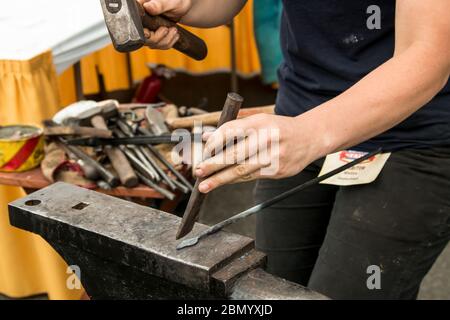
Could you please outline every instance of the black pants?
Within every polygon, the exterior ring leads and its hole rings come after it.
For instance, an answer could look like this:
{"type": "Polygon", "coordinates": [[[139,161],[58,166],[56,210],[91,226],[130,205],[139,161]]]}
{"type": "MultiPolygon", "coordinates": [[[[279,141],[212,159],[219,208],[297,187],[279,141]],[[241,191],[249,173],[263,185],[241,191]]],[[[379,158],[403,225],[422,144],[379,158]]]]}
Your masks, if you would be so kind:
{"type": "MultiPolygon", "coordinates": [[[[426,150],[406,150],[393,153],[377,180],[371,184],[358,186],[340,187],[325,185],[317,185],[289,198],[258,215],[256,247],[268,255],[268,272],[309,287],[334,299],[415,299],[422,280],[450,239],[450,148],[438,148],[426,150]],[[371,284],[376,284],[370,276],[378,273],[369,266],[375,266],[380,272],[380,290],[367,285],[368,279],[371,284]]],[[[321,165],[321,161],[311,165],[297,176],[281,180],[260,180],[255,191],[255,201],[260,202],[317,176],[321,165]]]]}

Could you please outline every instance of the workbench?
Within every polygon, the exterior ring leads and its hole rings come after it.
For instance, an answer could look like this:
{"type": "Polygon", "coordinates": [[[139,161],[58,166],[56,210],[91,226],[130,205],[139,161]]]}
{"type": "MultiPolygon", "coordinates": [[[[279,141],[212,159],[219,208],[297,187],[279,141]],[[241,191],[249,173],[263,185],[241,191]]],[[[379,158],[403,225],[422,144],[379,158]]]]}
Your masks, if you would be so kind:
{"type": "MultiPolygon", "coordinates": [[[[110,190],[97,189],[93,191],[112,196],[128,199],[130,198],[139,202],[138,199],[147,199],[161,200],[159,207],[162,211],[171,212],[175,210],[183,196],[180,192],[176,191],[176,198],[172,200],[167,199],[157,191],[147,186],[141,184],[133,188],[127,188],[123,186],[119,186],[110,190]]],[[[20,173],[6,173],[0,172],[0,185],[23,188],[26,193],[28,194],[47,187],[52,184],[44,176],[40,168],[37,168],[32,170],[20,173]]]]}
{"type": "MultiPolygon", "coordinates": [[[[45,188],[51,184],[43,175],[40,168],[38,168],[21,173],[6,173],[0,172],[0,185],[19,187],[23,188],[27,193],[31,193],[33,191],[45,188]]],[[[120,197],[156,199],[164,199],[164,196],[151,188],[141,184],[134,188],[128,188],[120,186],[111,190],[106,190],[98,189],[94,191],[113,196],[120,197]]]]}

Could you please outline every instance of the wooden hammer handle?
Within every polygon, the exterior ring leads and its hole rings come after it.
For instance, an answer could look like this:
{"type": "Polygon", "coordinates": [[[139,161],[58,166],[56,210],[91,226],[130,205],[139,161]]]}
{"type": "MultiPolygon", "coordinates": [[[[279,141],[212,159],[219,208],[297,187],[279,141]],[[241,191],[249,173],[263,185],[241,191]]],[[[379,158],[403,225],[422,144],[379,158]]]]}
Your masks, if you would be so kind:
{"type": "Polygon", "coordinates": [[[91,122],[92,126],[97,129],[104,130],[109,130],[105,121],[103,117],[104,116],[98,115],[93,117],[92,116],[91,122]]]}
{"type": "Polygon", "coordinates": [[[93,137],[108,138],[112,138],[112,132],[109,130],[100,129],[89,127],[81,127],[59,126],[53,127],[46,127],[44,130],[44,136],[57,136],[78,135],[89,136],[93,137]]]}
{"type": "MultiPolygon", "coordinates": [[[[205,126],[217,126],[220,119],[220,111],[211,113],[182,118],[167,118],[166,123],[173,129],[188,128],[192,128],[195,122],[201,122],[205,126]]],[[[239,111],[238,118],[244,118],[253,115],[262,113],[269,114],[274,114],[275,107],[273,105],[271,106],[251,108],[246,108],[239,111]]]]}
{"type": "MultiPolygon", "coordinates": [[[[176,239],[180,239],[186,235],[192,230],[197,219],[202,205],[205,198],[206,198],[206,194],[201,193],[199,190],[199,185],[205,179],[197,179],[186,209],[181,223],[176,236],[176,239]]],[[[238,114],[241,107],[243,103],[243,98],[235,93],[230,93],[227,98],[224,108],[220,117],[218,125],[219,127],[228,122],[237,119],[238,114]]]]}
{"type": "Polygon", "coordinates": [[[119,149],[115,147],[105,147],[104,150],[110,160],[113,167],[117,173],[119,177],[121,182],[124,186],[128,188],[132,188],[137,186],[139,182],[138,178],[124,153],[119,149]]]}
{"type": "Polygon", "coordinates": [[[141,15],[143,27],[148,29],[151,31],[155,31],[161,27],[165,27],[170,28],[174,27],[177,28],[180,37],[174,46],[175,49],[194,59],[199,61],[205,59],[208,53],[208,49],[206,43],[201,39],[192,33],[182,27],[176,23],[162,16],[151,16],[141,9],[141,15]]]}

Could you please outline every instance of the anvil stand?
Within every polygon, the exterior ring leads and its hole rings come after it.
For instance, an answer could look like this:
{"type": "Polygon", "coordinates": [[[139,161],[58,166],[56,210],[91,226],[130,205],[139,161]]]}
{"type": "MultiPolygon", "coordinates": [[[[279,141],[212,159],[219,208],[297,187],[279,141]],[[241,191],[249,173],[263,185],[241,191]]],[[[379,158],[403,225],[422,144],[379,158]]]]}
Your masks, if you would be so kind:
{"type": "MultiPolygon", "coordinates": [[[[68,264],[78,266],[81,271],[80,279],[89,296],[93,299],[287,299],[327,299],[324,296],[301,286],[273,276],[264,271],[265,255],[254,249],[254,241],[247,237],[225,232],[220,232],[201,241],[197,246],[180,251],[176,250],[175,234],[181,218],[167,213],[63,183],[57,183],[9,204],[9,213],[11,225],[40,235],[59,253],[68,264]]],[[[194,233],[204,230],[206,226],[197,224],[194,233]]]]}

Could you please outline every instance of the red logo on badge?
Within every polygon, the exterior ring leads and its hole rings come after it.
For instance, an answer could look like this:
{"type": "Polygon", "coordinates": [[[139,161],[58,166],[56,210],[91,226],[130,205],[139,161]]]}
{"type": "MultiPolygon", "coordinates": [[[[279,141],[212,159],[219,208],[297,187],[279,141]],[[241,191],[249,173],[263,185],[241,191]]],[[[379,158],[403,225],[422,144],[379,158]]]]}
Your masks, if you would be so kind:
{"type": "MultiPolygon", "coordinates": [[[[352,150],[348,151],[342,151],[339,157],[341,162],[342,161],[348,163],[349,163],[362,157],[368,154],[366,152],[354,151],[350,151],[352,150]]],[[[367,163],[374,161],[375,157],[375,156],[372,157],[362,162],[362,164],[367,163]]]]}

